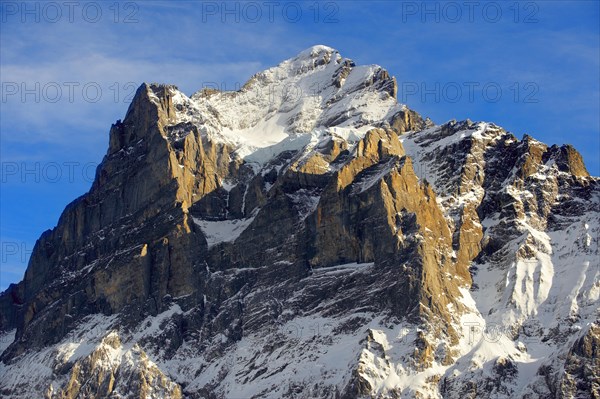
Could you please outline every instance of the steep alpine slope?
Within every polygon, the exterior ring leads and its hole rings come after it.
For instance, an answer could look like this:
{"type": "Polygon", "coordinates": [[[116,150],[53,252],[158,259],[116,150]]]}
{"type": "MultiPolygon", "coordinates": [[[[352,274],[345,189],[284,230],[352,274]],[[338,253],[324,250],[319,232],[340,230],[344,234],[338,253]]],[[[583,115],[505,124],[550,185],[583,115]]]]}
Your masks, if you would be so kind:
{"type": "Polygon", "coordinates": [[[184,397],[197,398],[270,397],[599,397],[598,353],[600,280],[598,250],[600,179],[589,176],[579,154],[571,146],[549,147],[527,136],[520,140],[492,123],[452,122],[437,126],[396,101],[396,80],[379,66],[358,66],[329,47],[317,46],[254,76],[237,92],[204,89],[188,97],[172,85],[142,84],[123,120],[111,126],[109,148],[90,191],[66,207],[56,227],[42,234],[35,247],[24,280],[0,294],[0,394],[9,397],[184,397]]]}

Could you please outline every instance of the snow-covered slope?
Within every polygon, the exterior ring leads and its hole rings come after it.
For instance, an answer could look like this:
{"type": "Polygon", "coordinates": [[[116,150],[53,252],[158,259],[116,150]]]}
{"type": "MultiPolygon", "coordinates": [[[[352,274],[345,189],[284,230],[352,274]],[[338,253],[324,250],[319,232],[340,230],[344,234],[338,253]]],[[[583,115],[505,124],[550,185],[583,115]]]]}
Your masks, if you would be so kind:
{"type": "Polygon", "coordinates": [[[282,151],[302,149],[310,140],[310,136],[318,133],[317,128],[335,127],[332,131],[345,136],[357,135],[362,136],[375,125],[406,108],[395,100],[396,81],[379,65],[356,66],[352,60],[342,58],[338,52],[330,47],[319,45],[307,49],[293,58],[253,76],[238,92],[219,92],[208,89],[202,90],[189,97],[173,88],[173,103],[177,110],[177,122],[192,122],[200,125],[205,132],[234,146],[238,155],[248,161],[264,163],[282,151]]]}
{"type": "MultiPolygon", "coordinates": [[[[461,358],[444,372],[444,397],[461,397],[475,389],[468,384],[490,384],[491,393],[500,397],[585,397],[592,393],[566,389],[561,392],[560,385],[548,387],[540,370],[551,364],[563,362],[574,343],[589,333],[591,328],[599,323],[600,271],[599,237],[600,233],[600,196],[597,189],[598,179],[573,175],[572,171],[560,166],[562,160],[555,146],[547,152],[547,156],[533,162],[533,167],[524,173],[524,165],[535,156],[525,149],[529,147],[548,149],[545,145],[528,137],[521,141],[494,124],[462,122],[455,122],[408,134],[400,139],[422,177],[431,183],[440,195],[439,201],[451,225],[459,225],[471,208],[479,211],[471,216],[473,225],[482,229],[483,236],[475,241],[476,245],[488,244],[493,250],[484,250],[471,262],[472,288],[462,290],[464,301],[470,311],[464,315],[463,330],[468,338],[461,358]],[[507,155],[517,160],[509,169],[505,167],[507,155]],[[503,381],[497,381],[499,366],[507,373],[503,381]],[[572,185],[574,180],[582,186],[581,191],[572,185]],[[498,203],[502,206],[488,207],[489,203],[498,203]],[[513,147],[517,153],[511,156],[513,147]]],[[[582,385],[590,389],[596,378],[588,375],[582,385]]]]}

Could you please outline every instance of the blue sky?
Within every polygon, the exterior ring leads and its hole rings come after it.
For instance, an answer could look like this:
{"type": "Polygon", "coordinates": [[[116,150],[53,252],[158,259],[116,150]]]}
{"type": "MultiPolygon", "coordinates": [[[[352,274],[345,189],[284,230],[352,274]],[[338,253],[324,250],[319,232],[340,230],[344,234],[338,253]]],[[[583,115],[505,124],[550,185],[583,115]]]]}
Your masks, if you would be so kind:
{"type": "Polygon", "coordinates": [[[124,116],[132,93],[143,81],[173,83],[189,95],[206,85],[235,90],[254,74],[316,44],[327,44],[358,64],[380,64],[399,80],[399,100],[439,124],[451,119],[491,120],[521,137],[525,132],[549,144],[572,143],[582,154],[591,173],[600,176],[600,6],[598,1],[448,2],[393,1],[257,2],[146,1],[142,2],[75,2],[72,7],[60,2],[43,3],[2,1],[0,11],[0,80],[2,84],[0,108],[1,177],[0,208],[0,291],[22,278],[34,242],[44,230],[54,227],[65,205],[89,189],[95,168],[107,149],[110,124],[124,116]]]}

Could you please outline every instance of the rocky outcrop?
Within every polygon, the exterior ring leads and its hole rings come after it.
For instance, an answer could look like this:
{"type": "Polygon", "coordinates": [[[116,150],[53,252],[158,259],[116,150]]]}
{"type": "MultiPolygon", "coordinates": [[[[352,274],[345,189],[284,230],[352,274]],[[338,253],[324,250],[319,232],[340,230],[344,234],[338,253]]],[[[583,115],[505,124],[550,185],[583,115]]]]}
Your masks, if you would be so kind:
{"type": "Polygon", "coordinates": [[[553,362],[540,367],[538,374],[538,380],[536,384],[532,384],[532,391],[540,395],[550,395],[557,398],[586,397],[596,398],[600,396],[600,376],[598,372],[600,368],[598,354],[600,338],[600,327],[596,323],[591,325],[588,331],[574,342],[567,352],[553,362]]]}
{"type": "Polygon", "coordinates": [[[111,397],[170,398],[182,398],[181,388],[162,373],[155,364],[150,361],[145,353],[135,344],[133,348],[126,350],[122,345],[117,334],[111,333],[106,336],[92,353],[70,365],[60,365],[59,367],[70,368],[67,383],[56,393],[52,384],[45,393],[45,398],[111,397]]]}

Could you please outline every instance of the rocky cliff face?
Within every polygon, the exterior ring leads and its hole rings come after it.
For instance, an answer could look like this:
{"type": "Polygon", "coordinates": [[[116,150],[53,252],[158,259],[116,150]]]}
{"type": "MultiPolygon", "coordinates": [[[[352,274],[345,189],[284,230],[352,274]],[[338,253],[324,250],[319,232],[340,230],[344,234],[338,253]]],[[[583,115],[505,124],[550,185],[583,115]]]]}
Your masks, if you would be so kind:
{"type": "Polygon", "coordinates": [[[237,92],[200,91],[189,98],[173,86],[142,84],[123,120],[111,126],[109,148],[90,191],[67,206],[56,227],[41,234],[23,280],[0,295],[0,395],[7,397],[83,398],[94,397],[210,398],[259,397],[373,397],[472,398],[600,397],[600,381],[598,360],[600,279],[598,241],[600,210],[599,179],[589,175],[580,156],[572,146],[550,147],[527,136],[520,140],[492,123],[452,122],[437,126],[396,101],[396,81],[380,66],[358,66],[326,46],[317,46],[254,76],[237,92]]]}

